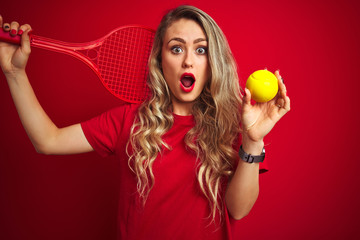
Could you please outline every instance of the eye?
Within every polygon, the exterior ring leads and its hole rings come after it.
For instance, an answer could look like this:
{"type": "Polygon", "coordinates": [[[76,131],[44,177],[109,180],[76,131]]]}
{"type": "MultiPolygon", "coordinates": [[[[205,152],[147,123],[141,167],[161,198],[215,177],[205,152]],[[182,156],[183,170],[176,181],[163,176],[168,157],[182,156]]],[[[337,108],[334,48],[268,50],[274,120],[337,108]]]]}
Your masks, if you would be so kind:
{"type": "Polygon", "coordinates": [[[178,46],[175,46],[171,48],[171,51],[176,54],[182,53],[183,51],[183,49],[182,48],[178,46]]]}
{"type": "Polygon", "coordinates": [[[202,55],[207,53],[207,48],[205,47],[200,47],[196,49],[196,53],[201,54],[202,55]]]}

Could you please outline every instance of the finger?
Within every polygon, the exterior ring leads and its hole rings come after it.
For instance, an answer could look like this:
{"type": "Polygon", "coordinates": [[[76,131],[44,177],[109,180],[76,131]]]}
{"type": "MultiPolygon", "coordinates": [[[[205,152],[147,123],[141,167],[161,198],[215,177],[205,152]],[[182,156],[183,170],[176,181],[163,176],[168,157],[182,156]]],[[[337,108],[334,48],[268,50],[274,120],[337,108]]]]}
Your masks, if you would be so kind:
{"type": "Polygon", "coordinates": [[[285,100],[282,98],[278,98],[275,103],[275,104],[278,108],[282,108],[285,104],[285,100]]]}
{"type": "Polygon", "coordinates": [[[287,112],[290,111],[291,107],[290,104],[291,106],[290,102],[291,102],[289,97],[287,96],[286,95],[285,100],[284,108],[287,112]]]}
{"type": "Polygon", "coordinates": [[[3,25],[3,30],[7,32],[10,30],[10,24],[8,23],[3,23],[2,27],[3,25]]]}
{"type": "Polygon", "coordinates": [[[281,87],[283,84],[283,79],[281,75],[280,74],[280,70],[276,70],[274,74],[275,74],[275,75],[278,80],[279,87],[281,87]]]}
{"type": "Polygon", "coordinates": [[[285,97],[287,92],[286,85],[285,87],[284,81],[281,75],[280,74],[280,70],[276,70],[275,72],[275,76],[276,76],[278,80],[278,84],[279,88],[278,95],[282,97],[285,97]]]}
{"type": "Polygon", "coordinates": [[[4,27],[3,26],[3,19],[1,15],[0,16],[0,28],[4,27]]]}
{"type": "Polygon", "coordinates": [[[290,99],[291,98],[287,97],[285,99],[284,107],[283,108],[284,114],[288,112],[288,110],[289,112],[291,108],[290,105],[290,99]]]}
{"type": "Polygon", "coordinates": [[[15,36],[16,36],[18,31],[19,25],[19,23],[15,21],[13,21],[12,23],[11,21],[10,28],[10,35],[15,36]]]}
{"type": "Polygon", "coordinates": [[[28,30],[32,31],[32,29],[30,25],[29,24],[25,24],[20,26],[18,31],[18,35],[22,35],[23,33],[24,32],[28,30]]]}
{"type": "Polygon", "coordinates": [[[30,54],[31,51],[30,42],[29,32],[31,31],[31,26],[30,28],[26,28],[26,29],[21,36],[21,49],[24,53],[29,54],[30,54]]]}
{"type": "Polygon", "coordinates": [[[279,106],[279,114],[281,117],[285,115],[289,110],[290,112],[290,98],[288,97],[284,97],[286,98],[282,99],[284,103],[283,104],[280,108],[279,106]]]}
{"type": "Polygon", "coordinates": [[[284,83],[284,81],[281,75],[280,74],[280,70],[278,70],[280,69],[276,70],[274,74],[275,74],[277,78],[281,80],[282,83],[284,83]]]}
{"type": "Polygon", "coordinates": [[[287,96],[287,91],[286,87],[283,83],[279,83],[279,97],[284,98],[287,96]]]}

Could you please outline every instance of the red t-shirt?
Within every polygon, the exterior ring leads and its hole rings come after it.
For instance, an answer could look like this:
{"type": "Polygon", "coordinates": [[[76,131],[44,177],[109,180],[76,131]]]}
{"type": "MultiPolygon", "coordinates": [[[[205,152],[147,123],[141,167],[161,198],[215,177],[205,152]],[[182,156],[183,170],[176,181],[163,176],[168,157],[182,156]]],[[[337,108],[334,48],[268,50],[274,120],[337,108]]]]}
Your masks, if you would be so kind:
{"type": "Polygon", "coordinates": [[[164,141],[171,146],[172,150],[165,149],[155,160],[153,167],[155,182],[144,207],[137,193],[135,174],[128,168],[128,157],[125,150],[129,137],[131,127],[139,105],[135,104],[127,104],[109,111],[81,124],[84,134],[91,145],[102,157],[114,154],[120,163],[120,194],[118,219],[119,233],[118,239],[132,239],[136,240],[145,239],[157,240],[176,239],[196,240],[203,239],[210,240],[231,239],[229,218],[226,211],[223,224],[215,223],[211,223],[209,203],[201,191],[196,174],[196,155],[185,147],[184,136],[195,125],[193,116],[179,116],[174,114],[174,125],[163,137],[164,141]]]}

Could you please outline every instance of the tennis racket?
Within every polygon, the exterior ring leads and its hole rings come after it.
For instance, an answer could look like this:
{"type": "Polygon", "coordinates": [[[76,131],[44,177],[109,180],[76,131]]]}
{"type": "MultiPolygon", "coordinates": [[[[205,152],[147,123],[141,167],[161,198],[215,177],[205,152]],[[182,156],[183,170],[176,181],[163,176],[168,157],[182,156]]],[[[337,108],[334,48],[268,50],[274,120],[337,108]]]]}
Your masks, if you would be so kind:
{"type": "MultiPolygon", "coordinates": [[[[145,100],[149,93],[149,90],[146,83],[148,75],[148,60],[151,50],[155,31],[147,27],[135,25],[130,25],[117,28],[98,40],[85,43],[69,43],[30,34],[31,46],[62,53],[70,55],[82,61],[90,67],[97,75],[107,90],[121,100],[132,103],[139,103],[145,100]]],[[[7,32],[0,30],[0,40],[15,44],[20,44],[21,37],[18,35],[13,37],[7,32]]]]}

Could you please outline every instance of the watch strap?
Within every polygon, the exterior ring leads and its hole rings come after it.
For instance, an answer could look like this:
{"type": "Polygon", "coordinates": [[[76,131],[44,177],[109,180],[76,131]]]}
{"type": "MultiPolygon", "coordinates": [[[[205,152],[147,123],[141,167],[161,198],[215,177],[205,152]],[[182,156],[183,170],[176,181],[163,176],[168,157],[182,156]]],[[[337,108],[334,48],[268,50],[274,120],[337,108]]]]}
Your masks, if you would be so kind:
{"type": "Polygon", "coordinates": [[[250,163],[256,163],[263,162],[265,158],[265,148],[263,148],[261,155],[253,155],[246,153],[243,149],[241,144],[239,152],[239,157],[244,161],[250,163]]]}

